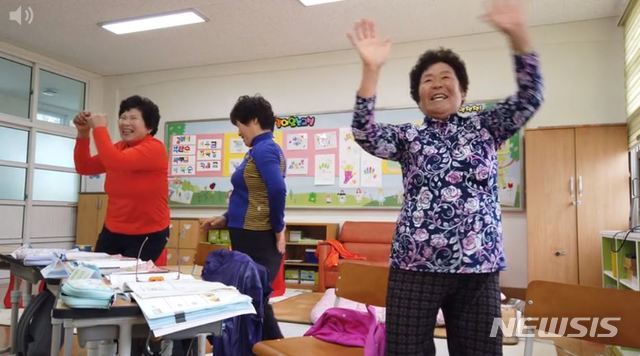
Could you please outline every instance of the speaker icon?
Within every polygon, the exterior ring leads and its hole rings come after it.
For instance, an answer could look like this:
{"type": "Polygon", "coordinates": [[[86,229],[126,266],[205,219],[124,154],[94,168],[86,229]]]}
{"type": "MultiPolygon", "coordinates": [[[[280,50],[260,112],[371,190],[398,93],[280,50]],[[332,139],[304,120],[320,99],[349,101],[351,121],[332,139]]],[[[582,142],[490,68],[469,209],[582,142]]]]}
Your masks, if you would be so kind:
{"type": "MultiPolygon", "coordinates": [[[[22,6],[19,6],[16,10],[12,11],[9,12],[9,20],[10,20],[17,22],[20,26],[22,23],[22,6]]],[[[31,7],[29,6],[24,9],[24,21],[29,24],[31,24],[34,18],[34,13],[31,7]]]]}

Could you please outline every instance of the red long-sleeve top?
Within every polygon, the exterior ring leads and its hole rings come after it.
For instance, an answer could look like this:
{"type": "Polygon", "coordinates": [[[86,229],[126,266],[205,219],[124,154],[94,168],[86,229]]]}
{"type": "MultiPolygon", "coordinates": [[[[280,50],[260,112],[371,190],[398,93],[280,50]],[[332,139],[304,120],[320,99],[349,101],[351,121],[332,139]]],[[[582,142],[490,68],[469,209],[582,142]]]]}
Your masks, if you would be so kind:
{"type": "Polygon", "coordinates": [[[163,143],[149,135],[139,141],[132,144],[127,144],[121,140],[114,145],[105,126],[93,129],[93,136],[98,155],[91,156],[89,146],[90,142],[89,138],[77,138],[74,153],[74,161],[77,172],[83,175],[106,173],[105,190],[108,196],[108,202],[105,225],[112,232],[130,235],[138,235],[160,231],[168,227],[170,218],[168,203],[168,157],[163,143]]]}

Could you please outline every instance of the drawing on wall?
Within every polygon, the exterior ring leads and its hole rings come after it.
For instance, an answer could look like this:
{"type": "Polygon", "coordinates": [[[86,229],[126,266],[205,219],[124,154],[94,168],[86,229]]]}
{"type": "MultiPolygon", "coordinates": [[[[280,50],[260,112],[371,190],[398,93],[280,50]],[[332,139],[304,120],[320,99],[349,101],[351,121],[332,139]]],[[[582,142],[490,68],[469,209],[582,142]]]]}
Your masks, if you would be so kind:
{"type": "MultiPolygon", "coordinates": [[[[398,162],[378,159],[364,152],[355,141],[350,126],[352,111],[338,113],[292,116],[279,116],[281,125],[276,125],[274,141],[279,144],[285,157],[287,176],[286,181],[287,189],[286,208],[305,207],[330,208],[399,208],[403,200],[402,172],[398,162]]],[[[226,207],[232,187],[229,179],[237,167],[241,164],[248,149],[228,119],[221,120],[171,121],[166,124],[165,140],[169,154],[171,198],[172,206],[197,206],[226,207]]],[[[498,178],[499,196],[503,209],[517,209],[523,206],[522,192],[521,133],[519,132],[498,149],[497,155],[499,167],[498,178]]],[[[376,110],[376,120],[381,123],[421,125],[423,116],[417,108],[404,109],[376,110]]],[[[475,103],[464,106],[461,110],[465,115],[492,107],[493,103],[475,103]]]]}
{"type": "Polygon", "coordinates": [[[322,150],[333,149],[337,148],[337,137],[335,131],[330,131],[332,132],[327,132],[317,133],[314,135],[315,149],[318,150],[322,150]]]}
{"type": "Polygon", "coordinates": [[[314,185],[335,185],[335,154],[326,154],[324,155],[316,155],[314,160],[315,162],[315,170],[314,185]]]}
{"type": "Polygon", "coordinates": [[[286,145],[287,145],[286,150],[307,150],[308,146],[308,135],[305,133],[295,133],[291,134],[287,134],[286,145]]]}
{"type": "Polygon", "coordinates": [[[308,168],[309,162],[308,158],[286,158],[286,175],[308,175],[308,168]]]}

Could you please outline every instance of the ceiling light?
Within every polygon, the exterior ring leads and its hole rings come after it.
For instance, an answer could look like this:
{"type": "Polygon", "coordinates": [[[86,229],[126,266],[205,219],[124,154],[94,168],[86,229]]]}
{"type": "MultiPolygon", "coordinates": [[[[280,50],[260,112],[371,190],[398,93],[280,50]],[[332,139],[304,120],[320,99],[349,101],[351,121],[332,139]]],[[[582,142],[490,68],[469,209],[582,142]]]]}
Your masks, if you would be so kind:
{"type": "Polygon", "coordinates": [[[42,93],[43,95],[48,96],[55,96],[57,93],[58,92],[54,89],[51,88],[47,88],[42,91],[42,93]]]}
{"type": "Polygon", "coordinates": [[[298,0],[305,6],[313,6],[318,5],[335,2],[341,1],[343,0],[298,0]]]}
{"type": "Polygon", "coordinates": [[[140,17],[100,23],[98,25],[105,29],[118,35],[145,31],[179,26],[198,23],[207,22],[206,18],[195,10],[191,9],[176,12],[140,17]]]}

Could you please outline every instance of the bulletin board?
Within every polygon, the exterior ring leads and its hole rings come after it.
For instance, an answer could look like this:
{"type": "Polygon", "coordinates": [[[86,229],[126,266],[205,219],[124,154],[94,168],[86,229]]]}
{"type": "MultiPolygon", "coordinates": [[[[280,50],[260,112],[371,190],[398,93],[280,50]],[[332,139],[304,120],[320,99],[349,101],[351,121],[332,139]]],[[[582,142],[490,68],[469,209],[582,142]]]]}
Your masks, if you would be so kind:
{"type": "MultiPolygon", "coordinates": [[[[379,159],[363,151],[354,140],[350,128],[353,111],[332,113],[282,116],[276,118],[274,140],[280,145],[286,158],[287,174],[286,181],[287,189],[286,208],[321,208],[394,209],[402,206],[403,190],[400,166],[397,162],[379,159]]],[[[165,123],[165,136],[170,162],[169,200],[172,207],[226,207],[232,188],[229,178],[248,150],[229,118],[192,121],[174,121],[165,123]]],[[[517,132],[498,152],[499,168],[499,192],[502,208],[522,210],[522,192],[521,133],[517,132]]],[[[417,108],[376,110],[376,121],[394,124],[410,123],[421,124],[424,115],[417,108]]],[[[465,115],[492,107],[495,102],[465,104],[459,111],[465,115]]]]}

